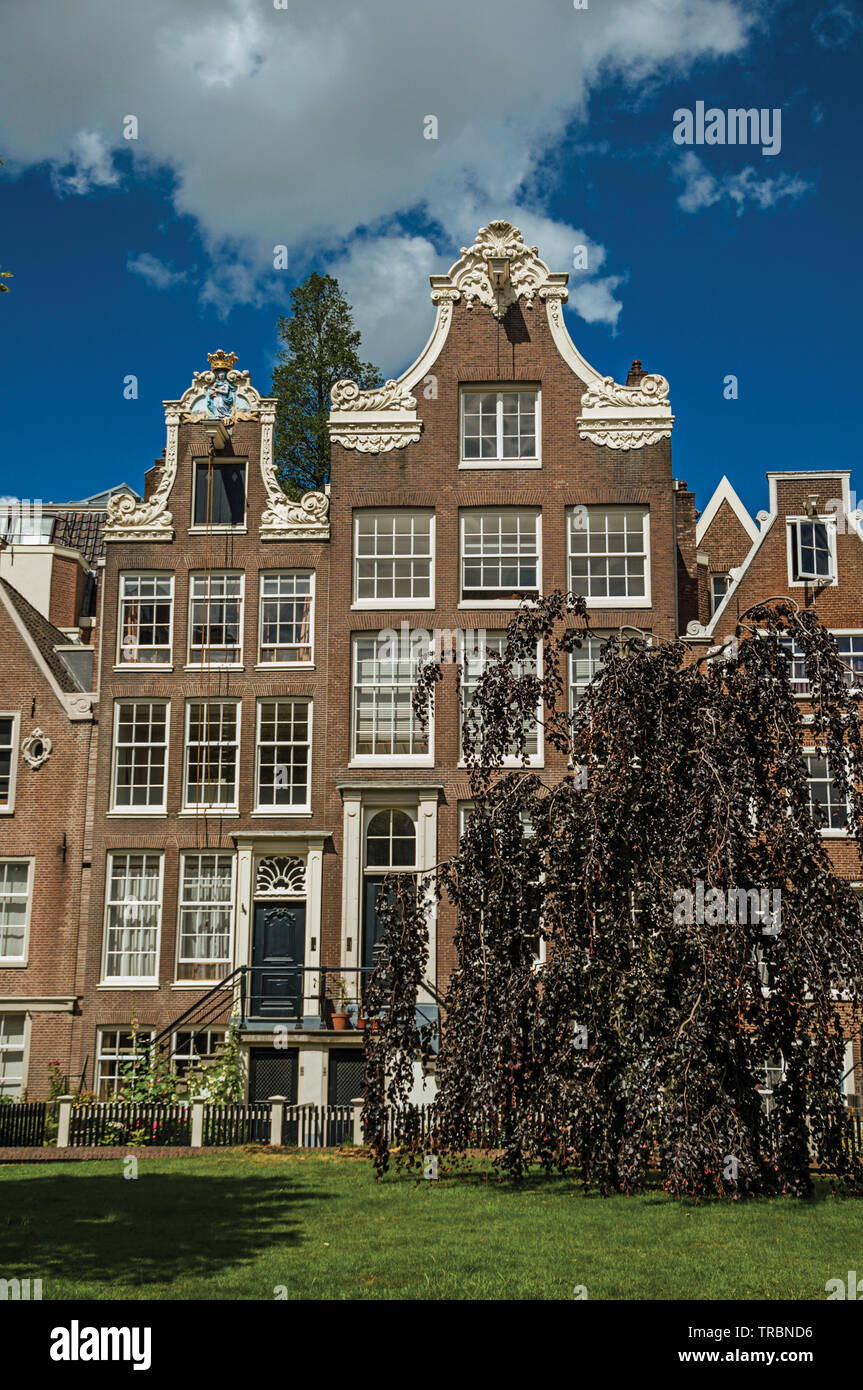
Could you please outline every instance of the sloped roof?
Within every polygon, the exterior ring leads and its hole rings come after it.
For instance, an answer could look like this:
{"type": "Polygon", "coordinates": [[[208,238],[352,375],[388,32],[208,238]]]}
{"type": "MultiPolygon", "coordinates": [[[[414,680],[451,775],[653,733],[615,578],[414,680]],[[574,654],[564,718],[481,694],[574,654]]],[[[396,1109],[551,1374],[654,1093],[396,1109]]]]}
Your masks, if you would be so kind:
{"type": "Polygon", "coordinates": [[[61,690],[66,694],[79,693],[82,688],[55,649],[58,646],[69,646],[69,639],[29,603],[27,599],[4,578],[0,577],[0,584],[35,644],[61,690]]]}
{"type": "Polygon", "coordinates": [[[62,512],[56,516],[51,539],[54,544],[61,545],[80,551],[91,565],[105,554],[105,543],[103,539],[103,532],[107,517],[107,510],[88,510],[62,512]]]}

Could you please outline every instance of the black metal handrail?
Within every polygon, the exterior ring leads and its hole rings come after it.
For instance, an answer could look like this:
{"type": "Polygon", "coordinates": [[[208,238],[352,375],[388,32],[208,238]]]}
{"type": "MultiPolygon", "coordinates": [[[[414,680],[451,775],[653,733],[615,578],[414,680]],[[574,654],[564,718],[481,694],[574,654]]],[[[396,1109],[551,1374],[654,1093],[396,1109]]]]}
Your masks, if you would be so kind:
{"type": "MultiPolygon", "coordinates": [[[[256,983],[264,975],[270,980],[299,979],[297,994],[301,1006],[304,999],[313,997],[318,1016],[324,1021],[329,1006],[332,1012],[337,1012],[337,1005],[341,1003],[362,1013],[367,979],[374,967],[360,966],[241,965],[235,968],[221,980],[211,987],[146,1044],[154,1052],[169,1046],[176,1031],[186,1025],[198,1031],[210,1026],[237,1002],[240,1024],[265,1017],[277,1022],[281,996],[264,994],[256,989],[256,983]],[[337,997],[327,993],[328,980],[359,977],[355,993],[337,997]],[[319,983],[314,996],[307,995],[304,987],[305,977],[319,976],[319,983]],[[262,1003],[271,1002],[271,1006],[265,1013],[261,1012],[262,1003]]],[[[423,981],[423,988],[440,1008],[445,1006],[442,998],[428,981],[423,981]]]]}

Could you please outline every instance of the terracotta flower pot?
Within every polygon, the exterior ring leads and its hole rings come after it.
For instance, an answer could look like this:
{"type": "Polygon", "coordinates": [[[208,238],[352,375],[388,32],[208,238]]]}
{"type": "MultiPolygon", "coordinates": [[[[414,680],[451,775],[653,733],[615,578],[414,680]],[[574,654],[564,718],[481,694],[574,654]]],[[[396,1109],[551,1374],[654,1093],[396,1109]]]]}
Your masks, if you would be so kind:
{"type": "Polygon", "coordinates": [[[349,1027],[349,1015],[345,1012],[333,1012],[332,1017],[332,1024],[335,1031],[347,1031],[349,1027]]]}

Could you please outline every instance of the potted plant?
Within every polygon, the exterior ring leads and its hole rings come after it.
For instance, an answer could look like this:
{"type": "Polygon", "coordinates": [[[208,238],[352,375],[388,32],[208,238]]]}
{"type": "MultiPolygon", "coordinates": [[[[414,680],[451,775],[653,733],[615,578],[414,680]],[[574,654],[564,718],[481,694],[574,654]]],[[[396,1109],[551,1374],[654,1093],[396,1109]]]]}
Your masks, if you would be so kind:
{"type": "Polygon", "coordinates": [[[343,977],[336,977],[334,983],[337,995],[338,1007],[332,1011],[332,1025],[335,1031],[346,1031],[349,1026],[349,1014],[346,1007],[348,994],[346,982],[343,977]]]}

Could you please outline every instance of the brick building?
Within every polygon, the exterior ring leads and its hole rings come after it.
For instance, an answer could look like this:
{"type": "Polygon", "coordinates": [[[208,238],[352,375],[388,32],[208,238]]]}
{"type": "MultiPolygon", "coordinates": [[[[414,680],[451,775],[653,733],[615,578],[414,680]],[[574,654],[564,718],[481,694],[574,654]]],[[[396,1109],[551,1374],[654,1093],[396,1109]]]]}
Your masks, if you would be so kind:
{"type": "MultiPolygon", "coordinates": [[[[107,501],[96,648],[98,740],[91,712],[87,738],[70,734],[68,755],[81,796],[69,802],[78,848],[67,851],[70,903],[61,897],[56,863],[49,878],[63,926],[32,932],[29,964],[0,985],[0,1009],[50,989],[64,996],[69,1076],[108,1096],[137,1030],[166,1049],[179,1069],[214,1050],[231,1015],[239,1015],[251,1097],[345,1101],[358,1093],[363,989],[379,934],[374,900],[389,869],[422,870],[454,852],[470,792],[459,751],[460,713],[454,666],[446,667],[427,734],[414,718],[410,697],[418,662],[438,639],[464,660],[468,690],[523,596],[559,587],[582,592],[600,631],[631,625],[663,639],[686,631],[694,645],[713,643],[763,537],[725,481],[700,520],[692,493],[672,476],[669,383],[634,362],[623,385],[591,368],[571,341],[562,314],[567,275],[553,273],[508,223],[492,223],[445,275],[431,277],[436,324],[416,362],[398,379],[368,392],[342,381],[333,389],[331,483],[326,491],[291,501],[279,486],[273,458],[274,400],[261,396],[231,355],[216,352],[180,398],[165,402],[167,448],[147,477],[143,500],[128,489],[107,501]]],[[[429,1015],[453,965],[453,923],[445,905],[430,924],[432,950],[422,1009],[429,1015]]],[[[577,654],[568,673],[573,699],[596,669],[598,640],[577,654]]],[[[18,1078],[34,1097],[44,1090],[42,1056],[32,1051],[18,1078]]],[[[552,775],[561,770],[537,730],[532,761],[552,775]]],[[[18,812],[10,817],[18,855],[35,829],[18,812]]],[[[10,671],[7,705],[21,713],[20,677],[10,671]]],[[[756,567],[750,578],[762,597],[768,571],[756,567]]]]}
{"type": "MultiPolygon", "coordinates": [[[[686,639],[696,651],[708,649],[733,635],[739,616],[755,604],[773,596],[789,596],[801,607],[815,607],[820,621],[829,628],[848,667],[848,683],[855,689],[863,689],[863,514],[850,490],[850,470],[768,471],[769,507],[752,520],[728,480],[724,477],[697,523],[697,557],[709,618],[688,625],[686,639]]],[[[829,763],[804,746],[811,802],[820,804],[824,815],[823,830],[836,872],[863,893],[857,847],[849,837],[846,806],[834,788],[829,763]]],[[[848,1038],[843,1083],[848,1097],[863,1094],[859,1023],[847,1009],[848,1038]]],[[[793,687],[806,719],[808,690],[804,661],[789,643],[793,687]]]]}

